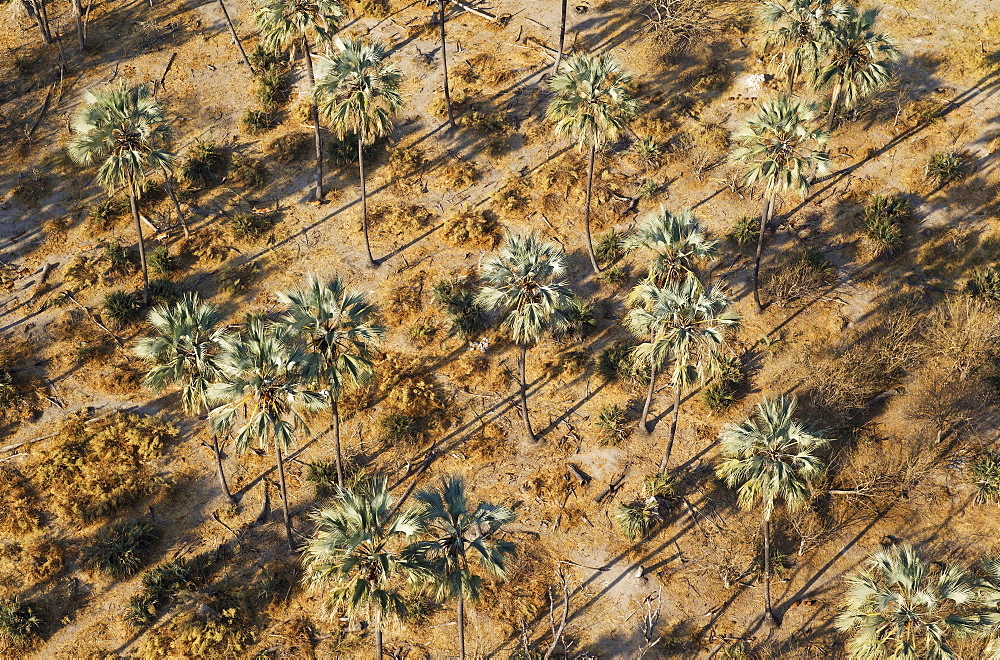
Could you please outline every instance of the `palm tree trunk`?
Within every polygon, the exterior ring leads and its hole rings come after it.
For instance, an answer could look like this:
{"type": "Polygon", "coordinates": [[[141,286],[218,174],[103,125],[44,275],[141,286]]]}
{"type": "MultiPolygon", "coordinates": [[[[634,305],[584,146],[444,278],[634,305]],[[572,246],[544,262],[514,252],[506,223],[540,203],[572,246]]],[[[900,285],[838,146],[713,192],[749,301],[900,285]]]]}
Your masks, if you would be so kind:
{"type": "Polygon", "coordinates": [[[358,138],[358,153],[362,208],[362,223],[364,239],[369,263],[369,267],[374,268],[379,265],[373,256],[370,244],[368,216],[367,209],[367,199],[363,149],[363,137],[359,131],[358,138]]]}
{"type": "Polygon", "coordinates": [[[331,395],[331,409],[333,420],[335,443],[336,461],[337,481],[338,487],[342,488],[344,483],[343,476],[343,463],[341,446],[339,409],[337,400],[331,395]]]}
{"type": "Polygon", "coordinates": [[[316,184],[314,193],[315,201],[320,202],[323,198],[323,171],[322,142],[317,104],[312,94],[315,83],[313,67],[308,40],[304,36],[301,43],[306,64],[307,74],[309,85],[311,119],[314,126],[314,135],[316,162],[316,184]]]}
{"type": "Polygon", "coordinates": [[[466,656],[465,649],[464,622],[464,600],[462,594],[459,592],[457,599],[457,621],[459,645],[459,660],[464,660],[466,656]]]}
{"type": "Polygon", "coordinates": [[[679,385],[675,383],[673,388],[674,390],[674,397],[672,419],[669,437],[664,456],[659,467],[659,472],[663,472],[667,467],[674,442],[679,418],[680,400],[680,395],[681,391],[679,385]]]}
{"type": "Polygon", "coordinates": [[[770,585],[771,579],[770,535],[770,516],[767,516],[764,521],[764,562],[765,584],[765,608],[766,614],[775,625],[780,625],[780,620],[772,609],[770,585]]]}
{"type": "Polygon", "coordinates": [[[50,44],[53,42],[48,22],[47,13],[45,7],[44,0],[22,0],[22,5],[29,17],[35,20],[39,28],[44,44],[50,44]]]}
{"type": "Polygon", "coordinates": [[[224,0],[218,0],[218,2],[235,44],[240,52],[242,58],[252,75],[255,73],[235,28],[225,5],[224,0]]]}
{"type": "Polygon", "coordinates": [[[278,441],[275,437],[273,440],[275,451],[277,469],[279,480],[279,485],[282,504],[284,522],[286,530],[286,536],[290,551],[294,551],[291,522],[289,510],[282,449],[278,441]]]}
{"type": "Polygon", "coordinates": [[[837,111],[839,109],[842,85],[839,79],[834,88],[831,98],[830,107],[827,119],[826,130],[828,133],[833,131],[837,111]]]}
{"type": "Polygon", "coordinates": [[[440,32],[442,59],[444,80],[444,89],[449,125],[454,130],[455,125],[450,95],[446,43],[445,12],[445,0],[438,0],[440,24],[440,32]]]}
{"type": "Polygon", "coordinates": [[[223,492],[228,501],[235,504],[237,500],[232,494],[225,476],[222,460],[222,453],[217,435],[213,433],[213,443],[211,448],[214,454],[217,470],[217,475],[223,492]]]}
{"type": "Polygon", "coordinates": [[[376,652],[376,656],[377,660],[382,660],[383,656],[383,639],[381,626],[380,625],[375,629],[376,652]]]}
{"type": "Polygon", "coordinates": [[[795,80],[797,76],[798,66],[798,61],[794,60],[789,66],[787,72],[787,93],[790,97],[794,91],[795,80]]]}
{"type": "Polygon", "coordinates": [[[654,392],[657,372],[655,365],[652,365],[650,372],[650,381],[642,413],[639,424],[639,429],[642,433],[646,434],[650,433],[647,427],[647,419],[652,397],[654,392]]]}
{"type": "Polygon", "coordinates": [[[149,289],[148,274],[141,220],[138,210],[137,201],[137,191],[134,179],[131,179],[129,185],[129,193],[130,205],[137,233],[141,268],[143,279],[143,305],[149,305],[149,289]]]}
{"type": "Polygon", "coordinates": [[[564,49],[567,13],[567,8],[568,0],[562,0],[561,5],[561,16],[559,40],[559,44],[556,58],[553,67],[552,74],[553,76],[558,73],[564,49]]]}
{"type": "Polygon", "coordinates": [[[189,229],[187,225],[180,205],[175,193],[173,185],[173,177],[168,171],[166,174],[166,186],[168,194],[173,204],[183,231],[185,239],[191,238],[190,237],[189,229]]]}
{"type": "Polygon", "coordinates": [[[596,151],[596,145],[592,144],[590,148],[588,163],[588,172],[585,205],[585,225],[587,242],[589,255],[595,274],[600,274],[601,270],[597,262],[592,240],[590,222],[590,213],[594,170],[594,166],[596,151]]]}
{"type": "Polygon", "coordinates": [[[773,213],[773,209],[776,193],[773,189],[769,190],[764,212],[761,217],[759,233],[753,272],[753,295],[758,313],[764,309],[760,299],[759,290],[759,272],[766,228],[770,221],[773,213]]]}
{"type": "Polygon", "coordinates": [[[527,345],[521,345],[518,365],[520,385],[521,411],[526,433],[530,441],[535,442],[536,438],[531,426],[527,400],[527,392],[528,386],[526,378],[526,363],[527,345]]]}
{"type": "Polygon", "coordinates": [[[81,0],[72,0],[72,5],[76,28],[76,32],[81,53],[85,48],[86,44],[86,38],[83,23],[83,12],[81,0]]]}

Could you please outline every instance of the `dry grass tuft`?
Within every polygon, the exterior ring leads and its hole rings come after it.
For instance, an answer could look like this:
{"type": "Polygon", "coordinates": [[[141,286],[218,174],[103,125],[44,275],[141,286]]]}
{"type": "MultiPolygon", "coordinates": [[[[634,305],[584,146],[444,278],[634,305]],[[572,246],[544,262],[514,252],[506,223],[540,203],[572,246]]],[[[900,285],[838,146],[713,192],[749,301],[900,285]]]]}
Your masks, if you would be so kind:
{"type": "Polygon", "coordinates": [[[453,208],[445,219],[443,237],[448,243],[458,246],[491,249],[498,243],[498,224],[495,214],[487,209],[475,209],[467,205],[463,205],[453,208]]]}

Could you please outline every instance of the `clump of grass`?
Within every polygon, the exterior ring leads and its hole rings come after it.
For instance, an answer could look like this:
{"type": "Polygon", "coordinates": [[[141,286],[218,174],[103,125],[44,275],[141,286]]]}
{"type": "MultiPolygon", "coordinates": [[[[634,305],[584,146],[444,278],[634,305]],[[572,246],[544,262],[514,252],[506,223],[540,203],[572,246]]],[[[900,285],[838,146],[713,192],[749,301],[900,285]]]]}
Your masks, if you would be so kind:
{"type": "Polygon", "coordinates": [[[272,231],[276,219],[274,213],[268,212],[252,212],[242,212],[234,214],[230,219],[230,223],[235,237],[244,240],[258,240],[272,231]]]}
{"type": "Polygon", "coordinates": [[[474,281],[468,277],[454,277],[434,284],[431,292],[432,300],[443,309],[450,322],[450,332],[464,339],[471,339],[477,336],[488,327],[488,320],[485,312],[476,302],[476,289],[474,281]]]}
{"type": "Polygon", "coordinates": [[[159,532],[149,521],[139,520],[118,521],[100,530],[92,542],[83,547],[81,554],[83,565],[90,569],[99,571],[112,578],[119,579],[133,576],[148,560],[151,549],[159,537],[159,532]]]}
{"type": "Polygon", "coordinates": [[[164,606],[181,591],[193,587],[193,566],[182,559],[177,559],[144,572],[142,577],[143,589],[131,598],[126,608],[125,620],[135,628],[146,627],[155,621],[158,609],[164,606]]]}
{"type": "Polygon", "coordinates": [[[723,362],[720,367],[720,371],[714,380],[705,387],[702,394],[702,402],[713,412],[721,412],[734,403],[737,399],[744,383],[744,375],[738,358],[732,357],[723,362]]]}
{"type": "Polygon", "coordinates": [[[597,243],[595,247],[595,255],[599,263],[611,263],[616,261],[624,254],[623,243],[626,233],[617,231],[614,227],[610,230],[598,237],[597,243]]]}
{"type": "Polygon", "coordinates": [[[110,325],[120,329],[128,326],[137,319],[139,308],[138,300],[134,294],[115,289],[105,295],[102,303],[103,315],[110,325]]]}
{"type": "Polygon", "coordinates": [[[262,265],[256,261],[252,261],[243,264],[227,263],[218,270],[219,291],[231,294],[240,291],[245,291],[247,287],[257,281],[261,275],[263,270],[262,265]]]}
{"type": "Polygon", "coordinates": [[[129,206],[128,201],[120,197],[111,197],[105,199],[90,207],[87,212],[88,222],[88,226],[92,229],[100,231],[106,231],[111,228],[115,220],[119,218],[128,210],[129,206]]]}
{"type": "Polygon", "coordinates": [[[149,287],[150,304],[154,306],[169,303],[175,302],[180,298],[181,292],[176,283],[169,279],[162,278],[150,280],[149,287]]]}
{"type": "Polygon", "coordinates": [[[931,156],[926,167],[926,177],[941,187],[964,179],[969,173],[970,167],[969,158],[965,153],[956,151],[945,153],[936,153],[931,156]]]}
{"type": "Polygon", "coordinates": [[[648,374],[643,370],[637,369],[635,362],[632,357],[632,345],[626,342],[618,341],[603,350],[597,361],[597,372],[608,382],[627,382],[637,384],[648,383],[648,374]]]}
{"type": "Polygon", "coordinates": [[[664,147],[652,136],[648,135],[638,139],[633,143],[632,148],[634,152],[645,166],[649,168],[655,168],[662,164],[662,160],[664,152],[664,147]]]}
{"type": "Polygon", "coordinates": [[[337,480],[336,463],[331,460],[320,460],[307,464],[306,480],[313,484],[317,498],[327,498],[336,494],[337,490],[337,480]]]}
{"type": "Polygon", "coordinates": [[[305,132],[282,135],[276,138],[267,146],[267,151],[276,162],[283,164],[290,164],[304,159],[308,154],[313,142],[313,136],[305,132]]]}
{"type": "Polygon", "coordinates": [[[975,459],[969,464],[971,480],[977,491],[977,501],[984,503],[994,503],[1000,501],[1000,454],[993,452],[988,452],[975,459]]]}
{"type": "Polygon", "coordinates": [[[603,282],[615,287],[619,287],[627,283],[629,278],[629,271],[626,266],[618,265],[614,265],[604,269],[598,277],[599,281],[603,282]]]}
{"type": "Polygon", "coordinates": [[[276,124],[275,118],[270,112],[263,110],[251,108],[246,110],[242,118],[241,123],[248,133],[255,134],[259,134],[271,130],[276,124]]]}
{"type": "Polygon", "coordinates": [[[1000,269],[996,266],[990,266],[986,267],[979,267],[975,269],[966,284],[966,290],[968,294],[974,297],[984,299],[993,302],[1000,302],[1000,269]]]}
{"type": "Polygon", "coordinates": [[[160,277],[166,277],[175,268],[175,259],[170,255],[166,246],[159,246],[150,252],[147,256],[147,266],[151,274],[160,277]]]}
{"type": "Polygon", "coordinates": [[[810,250],[805,250],[771,270],[763,279],[763,287],[776,305],[783,307],[810,295],[831,284],[836,280],[836,269],[823,253],[810,250]]]}
{"type": "Polygon", "coordinates": [[[642,199],[650,199],[656,195],[661,191],[662,186],[653,179],[645,179],[638,189],[636,194],[642,199]]]}
{"type": "Polygon", "coordinates": [[[133,256],[129,249],[127,248],[118,241],[114,241],[107,244],[104,253],[104,258],[108,264],[108,272],[123,274],[133,272],[136,268],[133,256]]]}
{"type": "Polygon", "coordinates": [[[0,638],[10,650],[24,651],[30,648],[40,637],[42,622],[40,614],[34,606],[27,602],[10,599],[0,601],[0,638]]]}
{"type": "Polygon", "coordinates": [[[643,496],[629,503],[618,506],[614,515],[624,536],[631,541],[637,541],[646,538],[655,526],[662,521],[672,498],[676,497],[677,491],[677,479],[671,473],[659,473],[644,480],[643,496]]]}
{"type": "Polygon", "coordinates": [[[257,86],[255,92],[256,99],[264,111],[270,112],[286,104],[290,97],[291,87],[284,71],[276,67],[269,67],[259,72],[256,79],[257,86]]]}
{"type": "Polygon", "coordinates": [[[389,169],[394,178],[403,178],[417,174],[427,165],[427,159],[423,150],[418,147],[412,146],[400,146],[390,150],[388,162],[389,169]]]}
{"type": "Polygon", "coordinates": [[[217,184],[222,180],[226,163],[226,153],[222,147],[211,141],[198,140],[190,149],[181,167],[181,178],[195,188],[205,188],[217,184]]]}
{"type": "Polygon", "coordinates": [[[415,419],[408,415],[401,413],[391,413],[384,416],[379,422],[379,426],[383,440],[390,444],[409,443],[415,442],[418,437],[418,425],[415,419]]]}
{"type": "Polygon", "coordinates": [[[241,154],[233,156],[232,164],[230,170],[230,177],[233,182],[241,184],[248,188],[259,188],[265,183],[267,171],[263,161],[257,158],[241,154]]]}
{"type": "Polygon", "coordinates": [[[865,208],[863,218],[866,235],[866,241],[870,250],[875,257],[894,254],[903,245],[903,224],[909,216],[909,208],[905,199],[901,195],[889,196],[876,195],[865,208]]]}
{"type": "Polygon", "coordinates": [[[497,239],[498,225],[495,215],[487,209],[477,210],[467,205],[463,205],[458,207],[454,207],[445,219],[443,234],[444,239],[450,244],[460,246],[475,246],[491,248],[495,245],[497,239]]]}
{"type": "Polygon", "coordinates": [[[599,446],[614,446],[625,440],[631,432],[627,407],[617,404],[611,404],[601,407],[596,425],[599,430],[598,441],[599,446]]]}
{"type": "Polygon", "coordinates": [[[757,216],[743,216],[735,222],[732,231],[728,234],[728,238],[740,248],[745,248],[748,246],[755,245],[760,231],[760,218],[757,216]]]}

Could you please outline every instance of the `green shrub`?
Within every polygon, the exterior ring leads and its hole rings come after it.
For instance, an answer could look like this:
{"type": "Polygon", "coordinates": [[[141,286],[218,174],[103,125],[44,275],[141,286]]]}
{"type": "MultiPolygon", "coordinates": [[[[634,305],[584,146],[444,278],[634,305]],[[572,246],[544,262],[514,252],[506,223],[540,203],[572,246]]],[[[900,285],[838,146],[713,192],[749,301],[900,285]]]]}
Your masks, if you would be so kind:
{"type": "Polygon", "coordinates": [[[471,339],[477,336],[489,326],[486,313],[476,302],[476,289],[474,281],[467,277],[456,277],[451,279],[441,281],[433,285],[431,295],[433,301],[443,309],[450,322],[450,333],[465,339],[471,339]]]}
{"type": "Polygon", "coordinates": [[[229,294],[245,291],[247,287],[259,279],[263,271],[263,267],[259,261],[252,261],[241,264],[231,262],[224,264],[219,270],[217,275],[220,291],[229,294]]]}
{"type": "Polygon", "coordinates": [[[618,260],[623,254],[623,241],[625,237],[624,233],[617,231],[614,227],[607,232],[598,237],[597,245],[595,247],[595,256],[600,263],[610,263],[618,260]]]}
{"type": "Polygon", "coordinates": [[[237,238],[245,240],[256,240],[268,234],[274,228],[275,215],[270,212],[241,212],[233,215],[230,220],[234,236],[237,238]]]}
{"type": "Polygon", "coordinates": [[[255,70],[262,71],[279,68],[284,68],[287,64],[287,57],[284,52],[270,50],[265,48],[258,44],[249,55],[249,59],[255,70]]]}
{"type": "Polygon", "coordinates": [[[105,295],[102,303],[103,315],[110,325],[116,328],[124,328],[136,320],[139,308],[137,297],[133,294],[118,290],[114,290],[105,295]]]}
{"type": "Polygon", "coordinates": [[[337,474],[335,461],[329,460],[324,461],[322,460],[313,462],[308,464],[306,476],[306,480],[313,484],[315,489],[317,498],[326,498],[335,495],[337,491],[337,474]]]}
{"type": "Polygon", "coordinates": [[[263,110],[272,111],[287,103],[290,98],[291,86],[284,72],[275,67],[258,72],[255,94],[258,102],[263,110]]]}
{"type": "Polygon", "coordinates": [[[135,628],[140,628],[150,625],[156,618],[158,609],[164,606],[177,594],[194,586],[193,580],[194,566],[182,559],[176,559],[144,572],[142,578],[143,590],[131,598],[126,608],[125,620],[135,628]]]}
{"type": "Polygon", "coordinates": [[[28,603],[11,599],[0,601],[0,638],[10,649],[23,650],[30,648],[40,635],[42,622],[39,613],[34,606],[28,603]]]}
{"type": "Polygon", "coordinates": [[[615,446],[627,438],[631,431],[627,407],[618,404],[602,405],[596,425],[599,430],[598,444],[602,446],[615,446]]]}
{"type": "Polygon", "coordinates": [[[971,277],[966,284],[966,290],[971,296],[981,298],[995,302],[1000,302],[1000,269],[996,266],[980,267],[974,270],[971,277]]]}
{"type": "Polygon", "coordinates": [[[734,356],[722,362],[718,375],[704,389],[702,393],[702,402],[713,412],[720,412],[734,403],[737,399],[745,381],[745,377],[742,370],[739,359],[734,356]]]}
{"type": "Polygon", "coordinates": [[[903,245],[903,224],[909,216],[909,210],[907,202],[901,195],[889,196],[875,195],[869,204],[865,207],[863,216],[866,240],[870,250],[875,257],[894,254],[903,245]]]}
{"type": "Polygon", "coordinates": [[[222,180],[224,173],[227,159],[225,150],[214,142],[199,140],[190,148],[181,168],[181,176],[187,183],[196,188],[205,188],[218,183],[222,180]]]}
{"type": "Polygon", "coordinates": [[[387,442],[393,444],[415,442],[418,436],[418,426],[416,420],[411,416],[401,413],[391,413],[384,416],[379,423],[382,438],[387,442]]]}
{"type": "Polygon", "coordinates": [[[159,537],[159,531],[149,522],[142,520],[118,521],[100,530],[93,541],[82,548],[81,555],[82,563],[86,568],[99,571],[112,578],[119,579],[132,576],[147,562],[152,548],[159,537]]]}
{"type": "Polygon", "coordinates": [[[614,265],[604,269],[597,280],[615,287],[619,287],[627,283],[629,278],[629,271],[625,266],[619,265],[614,265]]]}
{"type": "Polygon", "coordinates": [[[124,274],[134,271],[136,267],[133,255],[128,248],[127,248],[118,241],[112,241],[105,246],[104,257],[108,264],[108,271],[124,274]]]}
{"type": "Polygon", "coordinates": [[[931,156],[926,167],[926,177],[939,186],[944,186],[964,179],[969,173],[970,165],[968,156],[962,152],[954,151],[947,153],[936,153],[931,156]]]}
{"type": "Polygon", "coordinates": [[[760,225],[760,217],[756,216],[743,216],[735,222],[732,230],[727,237],[740,248],[744,248],[748,246],[755,245],[759,237],[760,225]]]}
{"type": "Polygon", "coordinates": [[[102,231],[106,231],[111,228],[114,220],[120,217],[129,210],[129,204],[126,199],[119,197],[111,197],[103,200],[88,209],[88,218],[90,226],[102,231]]]}
{"type": "Polygon", "coordinates": [[[176,283],[168,279],[158,278],[149,281],[149,289],[150,305],[156,305],[167,304],[175,302],[181,297],[181,292],[176,283]]]}
{"type": "Polygon", "coordinates": [[[618,341],[604,349],[598,359],[597,368],[598,373],[608,382],[628,382],[636,384],[643,384],[648,383],[648,374],[645,370],[637,369],[631,353],[633,345],[622,341],[618,341]]]}
{"type": "Polygon", "coordinates": [[[159,602],[155,596],[145,591],[134,595],[130,598],[125,611],[125,619],[128,624],[137,629],[147,627],[155,621],[159,602]]]}
{"type": "Polygon", "coordinates": [[[663,146],[659,144],[655,138],[647,135],[639,139],[633,143],[633,150],[643,163],[648,167],[653,168],[657,167],[661,164],[664,151],[663,146]]]}
{"type": "Polygon", "coordinates": [[[977,501],[985,503],[994,503],[1000,501],[1000,453],[988,452],[974,460],[969,464],[972,480],[977,490],[977,501]]]}
{"type": "Polygon", "coordinates": [[[565,326],[558,326],[553,329],[553,336],[558,339],[562,339],[570,337],[580,341],[592,330],[596,323],[593,305],[588,301],[575,295],[568,308],[562,311],[566,322],[565,326]]]}
{"type": "Polygon", "coordinates": [[[159,246],[150,252],[147,256],[147,265],[151,274],[158,277],[166,277],[175,268],[175,260],[170,255],[166,246],[159,246]]]}
{"type": "Polygon", "coordinates": [[[651,199],[663,190],[664,186],[652,179],[645,179],[638,189],[636,194],[642,199],[651,199]]]}
{"type": "Polygon", "coordinates": [[[255,109],[247,109],[242,118],[242,124],[247,132],[251,134],[259,134],[271,130],[276,124],[275,120],[271,113],[263,110],[255,109]]]}

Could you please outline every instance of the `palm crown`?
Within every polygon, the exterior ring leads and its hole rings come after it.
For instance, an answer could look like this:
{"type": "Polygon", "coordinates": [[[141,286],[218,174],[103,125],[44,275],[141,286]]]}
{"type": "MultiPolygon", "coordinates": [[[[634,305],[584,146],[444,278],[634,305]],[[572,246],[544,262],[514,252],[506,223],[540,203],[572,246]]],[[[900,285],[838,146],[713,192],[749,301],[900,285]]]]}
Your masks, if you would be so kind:
{"type": "Polygon", "coordinates": [[[109,193],[128,186],[130,194],[137,194],[137,184],[142,181],[150,169],[170,170],[174,157],[166,148],[172,134],[164,111],[152,95],[149,86],[141,85],[131,88],[120,82],[118,86],[102,91],[86,91],[83,96],[84,106],[75,114],[72,125],[76,135],[68,144],[68,153],[73,161],[82,165],[89,166],[101,161],[95,179],[109,193]]]}
{"type": "Polygon", "coordinates": [[[814,106],[786,97],[779,97],[762,103],[758,109],[732,137],[739,146],[733,152],[731,158],[735,161],[747,164],[746,180],[749,185],[760,183],[769,191],[784,190],[795,190],[803,194],[808,188],[810,175],[826,173],[829,157],[822,149],[828,137],[825,131],[809,128],[808,124],[815,118],[814,106]]]}
{"type": "Polygon", "coordinates": [[[332,502],[313,515],[316,531],[304,550],[304,562],[307,568],[307,579],[314,588],[321,589],[333,611],[343,610],[350,616],[366,615],[374,618],[377,628],[387,616],[403,616],[407,609],[405,597],[400,593],[403,572],[409,579],[426,578],[427,572],[414,552],[407,550],[406,542],[422,530],[421,513],[413,509],[396,510],[385,480],[380,479],[362,484],[356,490],[341,490],[332,502]]]}
{"type": "Polygon", "coordinates": [[[399,89],[403,75],[398,67],[386,62],[387,50],[381,43],[364,44],[359,40],[342,40],[338,38],[335,43],[339,51],[331,56],[318,57],[316,82],[313,92],[321,114],[329,121],[341,138],[351,131],[356,132],[366,144],[389,134],[392,129],[392,118],[404,104],[399,89]]]}
{"type": "Polygon", "coordinates": [[[731,487],[736,489],[740,506],[746,509],[762,508],[765,519],[770,519],[776,500],[782,500],[789,509],[797,509],[807,503],[811,495],[810,483],[823,475],[825,465],[814,453],[827,445],[828,441],[818,434],[807,430],[803,424],[793,418],[796,405],[795,398],[766,399],[757,406],[756,415],[737,424],[726,424],[719,436],[723,460],[716,472],[731,487]]]}
{"type": "Polygon", "coordinates": [[[208,387],[220,374],[216,363],[219,346],[229,339],[224,329],[218,327],[222,317],[215,304],[200,301],[198,294],[188,293],[177,303],[159,306],[151,310],[148,321],[155,331],[155,336],[139,339],[135,349],[136,355],[154,365],[145,376],[144,384],[157,392],[176,382],[183,382],[182,405],[186,412],[200,412],[208,408],[208,387]]]}
{"type": "Polygon", "coordinates": [[[902,545],[877,552],[871,556],[865,568],[847,578],[848,586],[841,613],[836,620],[837,628],[855,634],[848,645],[849,653],[855,658],[957,658],[949,643],[951,636],[971,637],[987,635],[1000,621],[995,609],[996,590],[961,565],[948,565],[936,572],[919,556],[912,546],[902,545]]]}
{"type": "Polygon", "coordinates": [[[332,40],[341,20],[346,15],[340,3],[333,0],[272,0],[258,9],[254,17],[260,30],[260,39],[265,48],[277,52],[286,51],[296,46],[302,38],[310,39],[320,44],[328,43],[332,40]]]}
{"type": "Polygon", "coordinates": [[[695,262],[714,253],[716,241],[710,239],[690,210],[673,213],[661,207],[660,211],[647,216],[635,233],[626,242],[626,248],[632,249],[641,247],[650,250],[655,254],[648,267],[648,277],[655,283],[662,286],[669,281],[675,280],[690,271],[695,262]]]}
{"type": "Polygon", "coordinates": [[[763,22],[773,27],[763,32],[766,46],[784,49],[783,57],[788,73],[788,93],[792,92],[796,76],[807,66],[815,66],[826,52],[835,23],[845,17],[848,10],[847,5],[838,3],[831,6],[830,0],[768,0],[762,4],[759,14],[763,22]]]}
{"type": "Polygon", "coordinates": [[[628,121],[636,114],[638,105],[627,89],[631,79],[618,62],[608,54],[598,56],[582,53],[572,56],[563,63],[559,72],[550,80],[550,86],[555,95],[547,110],[547,115],[556,122],[556,133],[574,139],[582,146],[592,146],[599,147],[608,141],[616,141],[626,127],[628,121]]]}
{"type": "Polygon", "coordinates": [[[499,310],[503,318],[502,327],[515,344],[525,346],[538,342],[547,328],[557,328],[567,324],[564,312],[570,304],[572,294],[565,280],[553,281],[565,273],[565,262],[563,252],[553,244],[542,242],[534,233],[524,236],[509,234],[500,249],[486,258],[481,265],[480,273],[484,283],[476,298],[478,304],[489,310],[499,310]]]}

